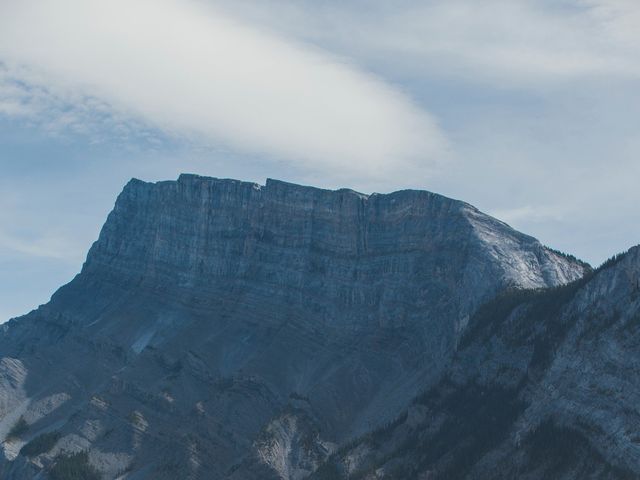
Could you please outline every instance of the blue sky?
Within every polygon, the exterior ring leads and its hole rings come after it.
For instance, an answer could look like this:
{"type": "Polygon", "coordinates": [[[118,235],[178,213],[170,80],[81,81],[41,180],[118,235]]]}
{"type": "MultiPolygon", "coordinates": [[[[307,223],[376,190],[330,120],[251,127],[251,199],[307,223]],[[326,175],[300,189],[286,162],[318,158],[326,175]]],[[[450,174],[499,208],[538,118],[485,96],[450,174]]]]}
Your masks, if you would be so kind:
{"type": "Polygon", "coordinates": [[[121,188],[131,176],[149,180],[171,179],[183,171],[262,182],[269,177],[333,188],[347,186],[366,192],[386,192],[402,188],[422,188],[465,200],[555,247],[596,264],[640,241],[640,94],[640,4],[634,0],[494,0],[400,1],[186,0],[27,0],[0,3],[0,322],[47,301],[52,292],[76,274],[121,188]]]}

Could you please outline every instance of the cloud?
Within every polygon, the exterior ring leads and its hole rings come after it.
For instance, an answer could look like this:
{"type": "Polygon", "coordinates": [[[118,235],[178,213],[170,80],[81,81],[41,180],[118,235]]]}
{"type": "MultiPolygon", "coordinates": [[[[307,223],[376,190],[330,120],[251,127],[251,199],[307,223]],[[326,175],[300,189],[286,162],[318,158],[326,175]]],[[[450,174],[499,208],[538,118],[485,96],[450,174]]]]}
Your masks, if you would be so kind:
{"type": "Polygon", "coordinates": [[[33,70],[23,67],[9,66],[0,62],[0,114],[19,119],[51,136],[67,140],[74,135],[80,135],[89,138],[91,144],[109,143],[129,147],[135,145],[142,145],[148,149],[162,144],[161,135],[143,122],[116,110],[109,104],[99,98],[85,93],[47,83],[46,79],[34,74],[33,70]]]}
{"type": "MultiPolygon", "coordinates": [[[[46,95],[69,100],[70,123],[76,123],[73,113],[91,108],[86,99],[97,100],[100,106],[176,135],[188,135],[190,139],[285,160],[301,168],[353,175],[383,176],[429,164],[443,156],[447,144],[433,117],[419,108],[400,90],[338,58],[324,52],[238,22],[199,2],[171,0],[101,1],[95,0],[27,0],[19,2],[2,2],[0,9],[0,56],[17,82],[39,92],[40,105],[46,95]]],[[[1,110],[10,114],[38,103],[5,96],[1,110]]],[[[59,108],[53,112],[64,123],[62,116],[59,108]]]]}
{"type": "MultiPolygon", "coordinates": [[[[17,192],[8,185],[9,182],[2,181],[0,195],[0,241],[0,263],[22,256],[55,259],[76,263],[83,258],[85,247],[80,238],[85,237],[56,225],[49,214],[49,221],[42,219],[35,225],[31,224],[31,219],[28,214],[29,210],[39,212],[47,209],[43,204],[45,194],[34,194],[28,195],[23,191],[17,192]]],[[[51,194],[46,196],[49,202],[53,201],[51,194]]]]}
{"type": "Polygon", "coordinates": [[[536,206],[527,205],[519,207],[495,210],[491,212],[492,215],[508,223],[539,222],[550,221],[561,222],[567,215],[571,214],[566,207],[537,205],[536,206]]]}
{"type": "Polygon", "coordinates": [[[444,75],[455,76],[472,83],[485,82],[492,85],[537,87],[560,81],[571,81],[578,77],[603,75],[640,76],[637,54],[640,43],[640,3],[634,0],[566,0],[558,1],[520,0],[485,0],[409,1],[387,2],[379,0],[368,2],[293,2],[289,0],[253,0],[242,2],[211,0],[217,6],[243,18],[305,40],[331,46],[335,50],[358,58],[368,65],[374,65],[383,70],[398,69],[401,77],[415,75],[444,75]]]}
{"type": "Polygon", "coordinates": [[[0,249],[19,254],[35,257],[42,257],[77,262],[83,258],[84,253],[83,248],[77,248],[70,239],[71,235],[65,235],[54,232],[46,232],[34,238],[27,238],[24,236],[14,236],[6,232],[0,231],[0,249]]]}

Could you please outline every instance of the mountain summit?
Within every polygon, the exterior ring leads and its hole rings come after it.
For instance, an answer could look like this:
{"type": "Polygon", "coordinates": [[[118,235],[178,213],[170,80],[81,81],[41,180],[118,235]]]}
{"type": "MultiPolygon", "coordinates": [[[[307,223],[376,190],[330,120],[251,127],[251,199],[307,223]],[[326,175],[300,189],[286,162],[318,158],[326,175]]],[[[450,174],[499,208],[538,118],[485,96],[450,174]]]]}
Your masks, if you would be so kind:
{"type": "Polygon", "coordinates": [[[366,195],[347,189],[331,191],[267,179],[266,185],[182,174],[177,181],[149,183],[133,179],[120,195],[80,273],[44,306],[4,325],[0,338],[0,437],[3,441],[0,474],[5,479],[30,479],[42,472],[53,477],[68,464],[106,479],[252,479],[301,479],[328,465],[340,447],[396,418],[419,394],[440,384],[446,371],[456,366],[479,308],[507,291],[556,287],[582,278],[590,269],[586,264],[554,251],[466,203],[424,191],[412,190],[366,195]]]}

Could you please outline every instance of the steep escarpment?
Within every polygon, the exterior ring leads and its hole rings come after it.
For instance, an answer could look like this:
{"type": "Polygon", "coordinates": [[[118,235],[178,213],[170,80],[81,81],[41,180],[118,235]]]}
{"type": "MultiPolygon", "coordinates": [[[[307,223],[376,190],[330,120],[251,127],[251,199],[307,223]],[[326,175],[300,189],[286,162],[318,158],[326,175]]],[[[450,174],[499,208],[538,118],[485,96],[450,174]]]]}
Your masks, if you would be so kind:
{"type": "Polygon", "coordinates": [[[587,478],[631,479],[640,476],[640,407],[640,247],[635,247],[628,252],[609,261],[596,272],[570,285],[541,291],[516,291],[507,293],[483,306],[473,318],[452,364],[436,385],[417,398],[395,422],[366,436],[334,455],[312,478],[415,479],[428,478],[529,478],[579,479],[587,478]]]}
{"type": "Polygon", "coordinates": [[[337,446],[394,418],[415,396],[440,378],[467,330],[467,323],[479,306],[507,289],[553,287],[582,277],[587,266],[543,247],[539,242],[482,213],[465,203],[420,190],[368,195],[348,190],[329,191],[271,180],[264,185],[183,174],[177,181],[153,183],[132,180],[120,195],[79,276],[56,293],[49,304],[4,326],[0,342],[0,383],[4,402],[0,432],[5,432],[3,478],[28,478],[39,470],[48,471],[64,452],[89,452],[84,461],[110,479],[125,474],[138,478],[195,478],[300,478],[312,472],[337,446]],[[58,439],[48,450],[29,457],[20,450],[46,433],[56,433],[58,439]],[[19,435],[8,435],[21,417],[27,425],[19,435]]]}

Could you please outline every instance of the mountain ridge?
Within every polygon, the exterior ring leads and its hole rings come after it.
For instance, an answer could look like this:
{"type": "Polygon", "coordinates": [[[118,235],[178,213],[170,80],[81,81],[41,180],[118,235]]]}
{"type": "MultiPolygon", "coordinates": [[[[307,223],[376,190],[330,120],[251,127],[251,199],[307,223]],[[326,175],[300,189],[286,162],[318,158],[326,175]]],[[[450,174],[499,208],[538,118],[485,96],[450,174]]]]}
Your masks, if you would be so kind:
{"type": "Polygon", "coordinates": [[[506,292],[483,306],[474,316],[451,366],[436,385],[415,399],[409,409],[384,428],[365,435],[331,457],[311,478],[411,479],[416,478],[547,478],[568,479],[591,478],[623,479],[638,478],[640,449],[636,432],[639,412],[634,403],[639,395],[636,370],[640,341],[640,246],[634,246],[624,253],[614,256],[583,278],[566,285],[543,290],[530,290],[506,292]]]}
{"type": "Polygon", "coordinates": [[[5,430],[3,476],[18,480],[51,466],[64,451],[88,451],[88,461],[108,479],[127,469],[137,478],[175,478],[175,468],[189,472],[189,478],[301,478],[312,473],[337,446],[390,420],[448,367],[475,309],[506,289],[556,286],[582,276],[589,269],[582,263],[544,247],[538,241],[460,201],[417,189],[365,196],[349,189],[325,190],[268,179],[264,186],[249,182],[181,174],[178,180],[150,183],[134,179],[125,186],[77,277],[55,293],[50,302],[20,319],[8,322],[0,336],[1,388],[0,434],[5,430]],[[54,448],[32,460],[19,454],[21,445],[52,429],[61,435],[54,448]],[[24,438],[7,438],[13,423],[22,415],[29,426],[24,438]]]}

